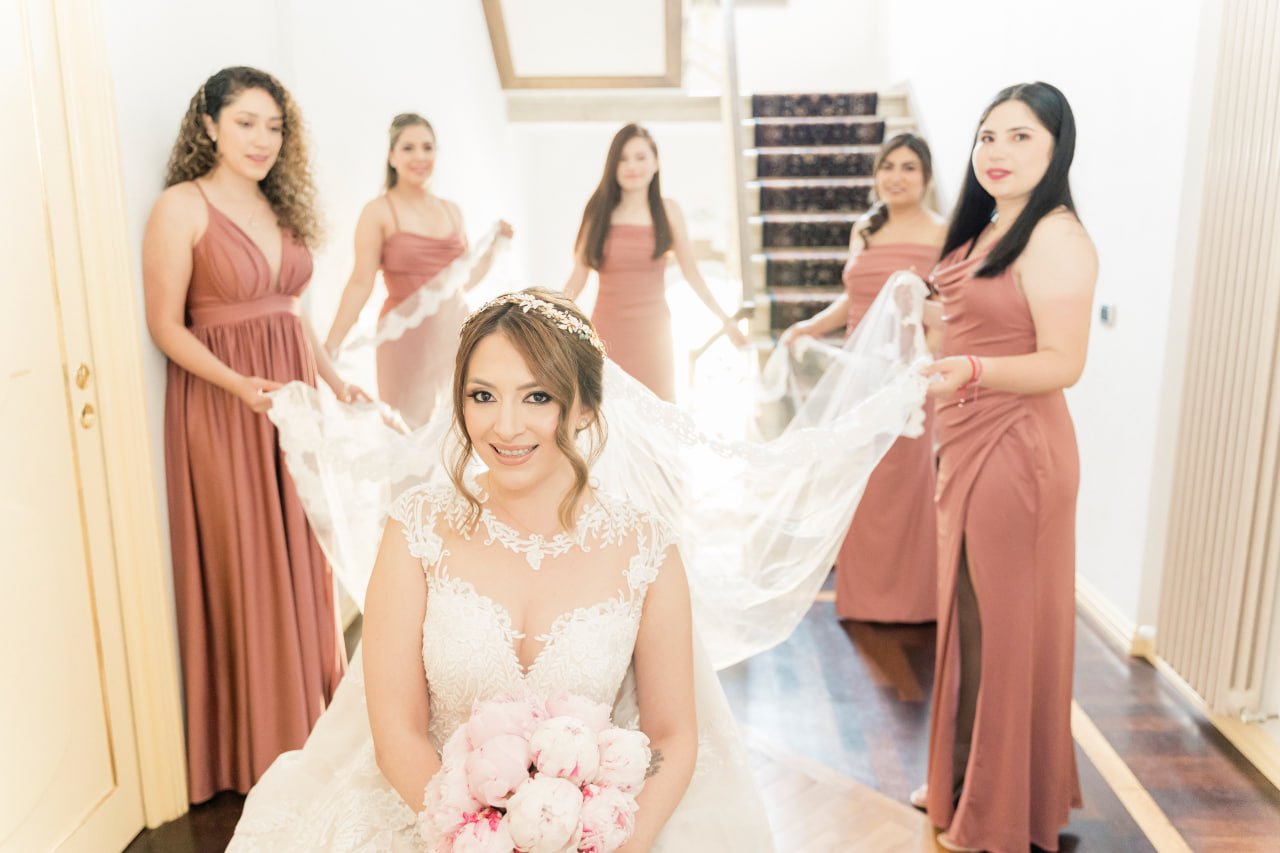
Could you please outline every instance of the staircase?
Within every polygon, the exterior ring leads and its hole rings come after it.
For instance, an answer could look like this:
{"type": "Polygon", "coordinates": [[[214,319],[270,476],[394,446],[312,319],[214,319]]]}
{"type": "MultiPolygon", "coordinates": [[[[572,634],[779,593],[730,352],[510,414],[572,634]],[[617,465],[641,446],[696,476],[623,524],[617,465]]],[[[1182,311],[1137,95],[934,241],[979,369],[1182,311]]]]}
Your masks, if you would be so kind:
{"type": "Polygon", "coordinates": [[[826,94],[756,94],[750,98],[750,118],[745,120],[743,145],[749,174],[754,163],[754,178],[747,181],[746,200],[749,210],[751,267],[743,273],[751,278],[750,293],[756,294],[756,310],[752,320],[752,334],[775,336],[788,326],[819,312],[842,292],[841,273],[848,254],[848,242],[854,222],[871,204],[873,163],[880,142],[900,132],[914,129],[904,94],[830,93],[826,94]]]}

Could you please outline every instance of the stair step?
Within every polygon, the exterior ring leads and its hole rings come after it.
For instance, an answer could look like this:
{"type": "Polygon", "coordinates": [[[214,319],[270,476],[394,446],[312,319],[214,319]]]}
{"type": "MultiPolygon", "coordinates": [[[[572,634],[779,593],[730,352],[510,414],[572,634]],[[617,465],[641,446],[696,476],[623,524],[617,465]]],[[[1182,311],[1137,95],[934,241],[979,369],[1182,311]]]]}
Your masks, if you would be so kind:
{"type": "Polygon", "coordinates": [[[778,288],[819,289],[843,287],[842,274],[846,258],[843,254],[824,257],[769,258],[764,261],[765,269],[764,279],[766,288],[771,289],[778,288]]]}
{"type": "Polygon", "coordinates": [[[759,178],[773,177],[871,177],[876,154],[869,152],[854,153],[822,153],[810,154],[786,153],[758,155],[755,160],[756,174],[759,178]]]}
{"type": "Polygon", "coordinates": [[[762,307],[767,306],[770,331],[779,332],[798,322],[808,319],[827,307],[842,294],[842,290],[826,292],[777,292],[761,295],[756,302],[762,307]]]}
{"type": "Polygon", "coordinates": [[[824,145],[873,144],[878,145],[884,140],[886,126],[883,120],[877,119],[863,120],[853,119],[835,121],[819,120],[800,122],[781,120],[755,124],[752,129],[754,147],[766,147],[796,145],[805,146],[824,145]]]}
{"type": "Polygon", "coordinates": [[[853,223],[860,217],[861,213],[832,211],[834,212],[772,212],[757,214],[749,217],[749,222],[756,224],[829,223],[853,223]]]}
{"type": "Polygon", "coordinates": [[[842,181],[794,181],[789,183],[753,182],[751,188],[756,190],[758,202],[756,210],[762,213],[791,212],[827,212],[852,213],[864,211],[869,207],[872,187],[870,180],[846,179],[842,181]]]}
{"type": "Polygon", "coordinates": [[[833,115],[829,116],[815,116],[749,117],[743,119],[744,124],[755,126],[777,126],[781,125],[812,126],[855,124],[874,124],[883,122],[885,118],[877,115],[833,115]]]}
{"type": "Polygon", "coordinates": [[[877,111],[879,93],[873,92],[856,93],[799,93],[753,94],[751,101],[751,113],[756,116],[815,116],[838,115],[874,115],[877,111]]]}
{"type": "Polygon", "coordinates": [[[754,179],[747,182],[747,186],[754,188],[771,189],[797,189],[823,187],[863,187],[870,188],[875,184],[870,176],[840,176],[836,177],[816,176],[814,177],[767,177],[754,179]]]}
{"type": "Polygon", "coordinates": [[[819,261],[834,261],[842,264],[847,260],[849,253],[847,249],[841,247],[826,246],[822,247],[779,248],[766,248],[764,251],[752,254],[752,259],[757,260],[796,261],[810,260],[819,261]]]}
{"type": "Polygon", "coordinates": [[[763,148],[804,148],[836,146],[869,146],[877,149],[882,141],[904,131],[915,131],[916,125],[910,116],[811,122],[798,122],[788,119],[778,119],[758,124],[748,120],[743,123],[742,148],[746,150],[757,150],[763,148]]]}
{"type": "Polygon", "coordinates": [[[879,150],[879,145],[816,145],[814,146],[778,146],[751,148],[746,149],[744,153],[748,158],[772,155],[815,155],[834,154],[838,155],[859,154],[869,154],[874,156],[879,150]]]}
{"type": "Polygon", "coordinates": [[[846,252],[852,230],[859,215],[839,213],[824,219],[822,215],[804,214],[789,214],[795,217],[810,217],[806,219],[779,220],[775,218],[788,214],[769,214],[752,218],[751,224],[755,239],[752,245],[761,246],[765,252],[794,249],[810,249],[846,252]]]}

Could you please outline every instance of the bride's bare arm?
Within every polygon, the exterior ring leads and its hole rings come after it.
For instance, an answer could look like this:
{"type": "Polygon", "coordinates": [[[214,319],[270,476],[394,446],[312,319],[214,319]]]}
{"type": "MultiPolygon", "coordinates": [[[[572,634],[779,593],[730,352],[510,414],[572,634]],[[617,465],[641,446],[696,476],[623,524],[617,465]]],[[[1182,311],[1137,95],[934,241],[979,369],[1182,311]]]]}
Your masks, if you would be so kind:
{"type": "Polygon", "coordinates": [[[675,548],[670,547],[658,577],[648,589],[634,655],[640,726],[650,739],[652,759],[646,783],[638,798],[639,808],[633,837],[622,849],[623,853],[647,851],[682,799],[693,773],[697,752],[697,725],[694,684],[690,596],[682,562],[675,548]]]}
{"type": "Polygon", "coordinates": [[[408,552],[401,523],[390,519],[386,525],[367,592],[363,625],[363,658],[368,712],[379,770],[414,811],[422,811],[425,785],[440,767],[440,761],[428,730],[429,709],[426,679],[422,659],[422,629],[426,605],[426,582],[420,561],[408,552]]]}

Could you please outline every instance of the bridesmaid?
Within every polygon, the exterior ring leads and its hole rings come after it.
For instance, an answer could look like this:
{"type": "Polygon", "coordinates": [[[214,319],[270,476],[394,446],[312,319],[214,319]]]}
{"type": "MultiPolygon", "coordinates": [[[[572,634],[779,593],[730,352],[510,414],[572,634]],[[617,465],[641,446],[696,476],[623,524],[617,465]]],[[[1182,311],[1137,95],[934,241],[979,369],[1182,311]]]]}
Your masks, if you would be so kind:
{"type": "Polygon", "coordinates": [[[574,268],[563,289],[567,296],[575,299],[585,286],[590,268],[598,271],[599,293],[590,319],[606,345],[611,359],[664,400],[674,401],[675,393],[671,316],[665,297],[666,253],[673,252],[688,283],[708,308],[719,318],[728,337],[739,347],[747,341],[732,319],[720,308],[697,268],[681,210],[674,201],[662,198],[656,142],[645,128],[629,123],[613,137],[600,183],[586,205],[577,237],[574,268]]]}
{"type": "Polygon", "coordinates": [[[1078,381],[1085,363],[1097,262],[1095,248],[1075,213],[1068,177],[1077,135],[1072,112],[1060,90],[1040,82],[1011,87],[997,94],[979,122],[970,164],[934,278],[945,312],[941,359],[929,367],[937,408],[940,601],[928,783],[912,797],[945,832],[937,839],[946,849],[1025,853],[1031,843],[1051,852],[1058,849],[1058,833],[1081,802],[1070,724],[1074,636],[1075,516],[1079,470],[1074,428],[1062,391],[1078,381]]]}
{"type": "Polygon", "coordinates": [[[299,298],[313,272],[309,248],[319,240],[313,186],[300,113],[291,96],[274,77],[256,69],[231,66],[210,77],[191,100],[169,162],[165,189],[151,213],[144,238],[143,265],[147,323],[154,341],[169,359],[165,415],[166,467],[176,607],[183,672],[191,802],[201,802],[226,789],[246,792],[280,752],[299,748],[330,699],[346,666],[334,603],[334,580],[310,529],[265,412],[272,404],[265,394],[294,379],[314,384],[318,374],[344,402],[368,398],[341,380],[300,311],[299,298]]]}
{"type": "MultiPolygon", "coordinates": [[[[383,318],[422,287],[430,285],[442,271],[466,252],[468,244],[460,207],[434,194],[429,187],[436,160],[436,136],[430,122],[416,113],[397,114],[390,126],[384,193],[366,204],[356,225],[354,265],[326,340],[326,352],[335,357],[371,294],[377,272],[381,269],[388,294],[379,314],[383,318]]],[[[379,345],[376,355],[378,396],[395,408],[412,428],[427,422],[451,376],[459,329],[469,310],[461,292],[441,304],[437,311],[399,338],[379,345]]],[[[494,259],[492,246],[471,275],[471,283],[481,280],[494,259]]],[[[499,222],[500,235],[509,238],[514,232],[506,222],[499,222]]]]}
{"type": "MultiPolygon", "coordinates": [[[[936,619],[937,557],[934,497],[935,485],[932,403],[926,403],[925,433],[916,438],[899,438],[873,472],[837,558],[836,610],[839,618],[883,622],[926,622],[936,619]]],[[[787,329],[781,340],[788,345],[803,336],[822,337],[844,327],[850,335],[894,271],[909,269],[926,276],[937,262],[945,235],[945,220],[923,202],[932,175],[931,152],[925,140],[905,132],[883,143],[873,167],[877,203],[851,232],[849,259],[842,274],[846,292],[820,313],[787,329]]]]}

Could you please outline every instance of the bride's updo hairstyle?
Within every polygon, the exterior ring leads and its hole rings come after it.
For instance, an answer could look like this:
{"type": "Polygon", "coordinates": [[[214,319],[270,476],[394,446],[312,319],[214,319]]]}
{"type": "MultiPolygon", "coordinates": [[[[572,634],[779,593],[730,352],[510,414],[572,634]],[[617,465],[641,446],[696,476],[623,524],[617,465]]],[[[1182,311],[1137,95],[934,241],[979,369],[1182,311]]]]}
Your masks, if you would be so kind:
{"type": "Polygon", "coordinates": [[[586,315],[565,295],[538,288],[530,288],[492,300],[471,315],[462,327],[455,364],[453,390],[454,433],[458,439],[449,470],[455,488],[470,504],[469,526],[478,522],[482,504],[464,482],[464,472],[473,454],[473,445],[462,418],[469,360],[479,343],[491,334],[502,334],[522,355],[530,371],[559,407],[560,413],[555,442],[573,469],[576,482],[559,507],[559,518],[567,530],[573,526],[575,509],[588,486],[589,470],[603,448],[607,430],[601,414],[604,350],[586,315]],[[577,445],[578,424],[570,422],[569,413],[576,399],[590,420],[585,430],[591,431],[590,450],[585,457],[577,445]]]}

